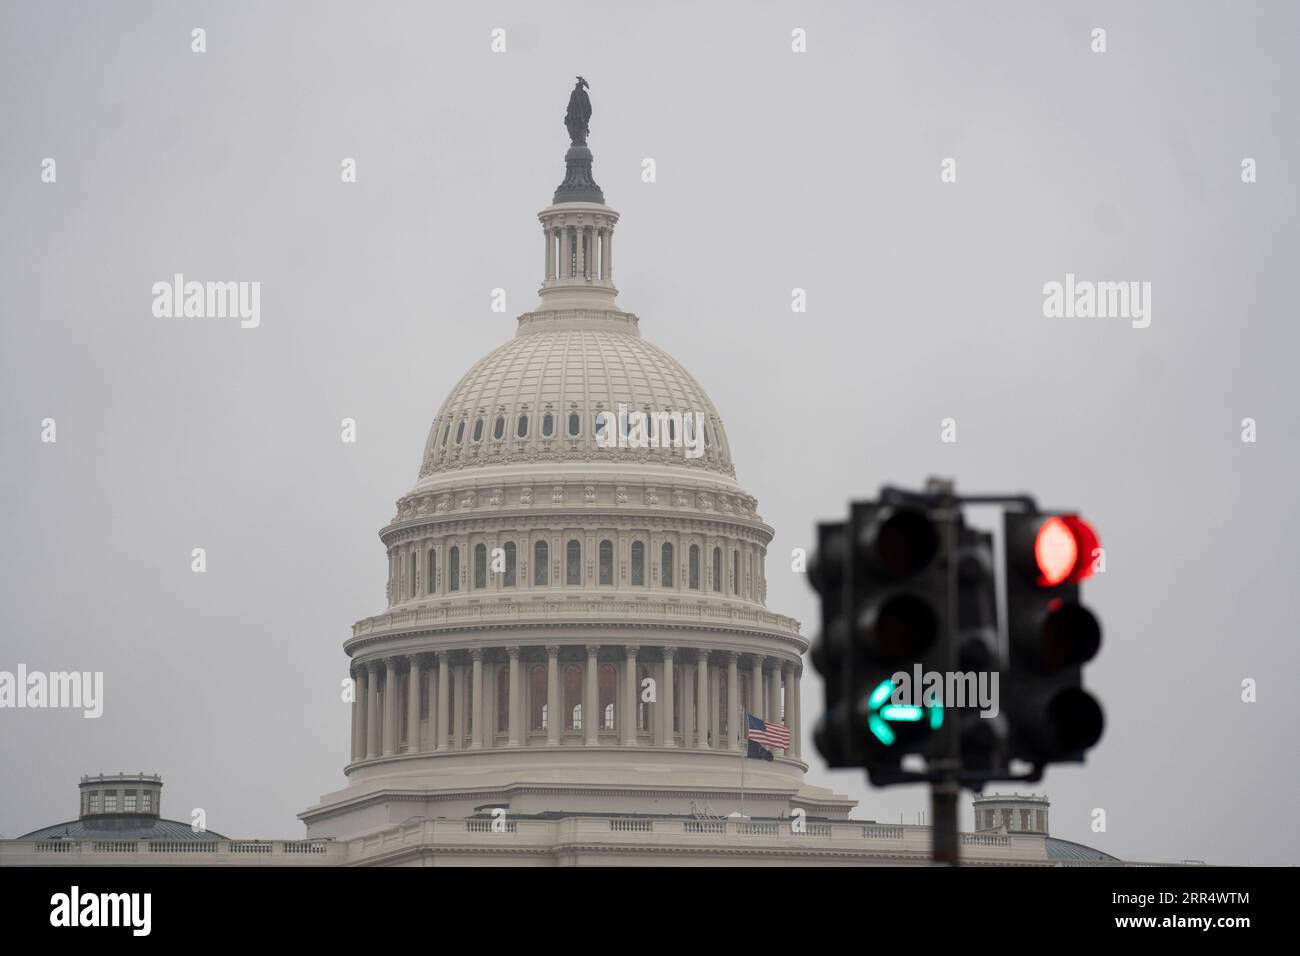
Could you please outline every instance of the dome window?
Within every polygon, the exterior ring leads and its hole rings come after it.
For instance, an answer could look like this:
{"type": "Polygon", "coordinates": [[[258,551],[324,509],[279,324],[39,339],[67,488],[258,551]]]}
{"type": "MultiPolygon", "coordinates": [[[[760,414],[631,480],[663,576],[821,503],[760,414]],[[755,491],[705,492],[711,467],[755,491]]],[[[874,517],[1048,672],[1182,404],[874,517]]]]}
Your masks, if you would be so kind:
{"type": "Polygon", "coordinates": [[[544,415],[542,427],[543,438],[551,438],[554,433],[554,416],[549,412],[544,415]]]}
{"type": "Polygon", "coordinates": [[[688,587],[693,590],[700,590],[700,550],[698,545],[692,544],[689,549],[688,556],[688,587]]]}
{"type": "Polygon", "coordinates": [[[714,592],[721,592],[722,588],[722,553],[720,548],[715,547],[713,550],[712,563],[712,584],[714,592]]]}
{"type": "Polygon", "coordinates": [[[599,585],[613,585],[613,546],[610,540],[602,540],[599,546],[599,585]]]}
{"type": "Polygon", "coordinates": [[[582,581],[581,558],[581,544],[575,539],[571,539],[566,546],[566,585],[581,585],[582,581]]]}
{"type": "Polygon", "coordinates": [[[441,441],[441,447],[446,447],[450,432],[450,424],[449,422],[445,424],[441,441]]]}
{"type": "Polygon", "coordinates": [[[474,554],[474,589],[480,589],[486,588],[487,582],[487,559],[486,546],[482,543],[475,545],[474,554]]]}
{"type": "Polygon", "coordinates": [[[456,444],[458,445],[462,444],[464,435],[465,425],[465,421],[462,419],[458,425],[456,435],[456,444]]]}
{"type": "Polygon", "coordinates": [[[458,546],[454,546],[450,549],[448,563],[448,574],[447,581],[448,591],[458,591],[460,587],[460,550],[458,546]]]}
{"type": "Polygon", "coordinates": [[[482,440],[484,425],[484,418],[481,416],[476,419],[473,434],[473,441],[478,442],[482,440]]]}
{"type": "Polygon", "coordinates": [[[534,543],[534,586],[547,586],[549,577],[548,572],[548,546],[546,542],[539,540],[534,543]]]}
{"type": "Polygon", "coordinates": [[[522,439],[526,437],[528,432],[528,416],[522,414],[518,417],[516,433],[518,438],[522,439]]]}
{"type": "Polygon", "coordinates": [[[494,425],[494,438],[499,441],[503,439],[505,431],[505,417],[499,415],[496,419],[494,425]]]}
{"type": "Polygon", "coordinates": [[[580,418],[577,412],[571,412],[569,416],[568,425],[568,432],[571,438],[578,436],[580,429],[580,418]]]}
{"type": "Polygon", "coordinates": [[[667,542],[662,545],[661,552],[661,580],[664,587],[670,588],[674,586],[673,581],[673,545],[667,542]]]}
{"type": "Polygon", "coordinates": [[[503,585],[505,587],[515,587],[517,579],[517,545],[513,542],[507,542],[504,546],[504,551],[505,563],[503,585]]]}
{"type": "Polygon", "coordinates": [[[645,586],[645,544],[640,541],[634,541],[631,546],[631,585],[636,586],[645,586]]]}

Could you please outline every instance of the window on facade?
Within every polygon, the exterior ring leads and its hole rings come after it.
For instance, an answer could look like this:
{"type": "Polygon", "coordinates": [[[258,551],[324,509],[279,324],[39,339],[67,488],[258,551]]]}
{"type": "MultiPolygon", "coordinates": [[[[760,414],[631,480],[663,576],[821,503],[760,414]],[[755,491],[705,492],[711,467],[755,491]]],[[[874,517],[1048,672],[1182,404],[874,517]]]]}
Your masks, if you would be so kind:
{"type": "Polygon", "coordinates": [[[634,541],[631,546],[631,585],[636,586],[643,586],[645,582],[645,544],[640,541],[634,541]]]}
{"type": "Polygon", "coordinates": [[[693,544],[689,547],[688,572],[688,588],[696,590],[700,590],[700,550],[697,545],[693,544]]]}
{"type": "Polygon", "coordinates": [[[427,553],[427,570],[426,593],[431,595],[435,593],[436,587],[436,549],[430,548],[427,553]]]}
{"type": "Polygon", "coordinates": [[[549,579],[548,556],[548,544],[544,541],[536,541],[534,547],[534,586],[543,586],[547,584],[549,579]]]}
{"type": "Polygon", "coordinates": [[[487,579],[487,554],[485,544],[481,543],[475,546],[474,551],[474,589],[482,589],[486,587],[487,579]]]}
{"type": "Polygon", "coordinates": [[[448,575],[447,587],[449,591],[458,591],[460,588],[460,550],[458,546],[453,546],[450,550],[449,556],[448,575]]]}
{"type": "Polygon", "coordinates": [[[518,438],[525,438],[528,431],[528,416],[522,414],[518,416],[516,433],[518,438]]]}
{"type": "Polygon", "coordinates": [[[494,438],[499,441],[504,438],[505,430],[505,417],[499,415],[494,422],[494,438]]]}
{"type": "Polygon", "coordinates": [[[599,549],[599,585],[613,585],[613,547],[612,542],[605,540],[600,542],[599,549]]]}
{"type": "Polygon", "coordinates": [[[504,546],[505,565],[503,587],[515,587],[517,579],[517,545],[513,542],[507,542],[504,546]]]}
{"type": "Polygon", "coordinates": [[[568,427],[568,432],[571,437],[575,437],[579,434],[580,428],[580,417],[575,411],[569,414],[568,427]]]}
{"type": "Polygon", "coordinates": [[[603,716],[603,730],[615,730],[616,709],[615,702],[616,696],[617,674],[615,666],[609,662],[599,665],[598,676],[598,688],[600,709],[603,716]]]}
{"type": "Polygon", "coordinates": [[[105,811],[111,813],[117,811],[118,803],[117,791],[105,791],[104,807],[105,811]]]}
{"type": "Polygon", "coordinates": [[[450,431],[450,423],[444,424],[444,428],[441,441],[441,447],[446,447],[450,431]]]}
{"type": "Polygon", "coordinates": [[[417,595],[418,577],[418,552],[413,551],[410,557],[410,571],[409,585],[410,595],[413,599],[417,595]]]}
{"type": "Polygon", "coordinates": [[[124,798],[124,810],[127,812],[135,812],[137,808],[137,793],[134,791],[126,791],[124,798]]]}
{"type": "Polygon", "coordinates": [[[543,437],[550,438],[554,432],[554,419],[552,414],[548,412],[544,415],[542,429],[543,437]]]}
{"type": "Polygon", "coordinates": [[[673,587],[673,547],[671,543],[664,543],[661,548],[661,579],[663,587],[673,587]]]}
{"type": "Polygon", "coordinates": [[[546,730],[547,676],[547,669],[545,665],[535,664],[529,670],[529,687],[530,729],[535,730],[546,730]]]}
{"type": "Polygon", "coordinates": [[[582,668],[576,664],[568,664],[564,669],[563,679],[564,697],[564,704],[567,730],[582,730],[582,708],[583,677],[582,668]]]}
{"type": "Polygon", "coordinates": [[[497,708],[496,729],[498,733],[506,733],[509,728],[509,699],[508,676],[508,665],[497,666],[496,690],[497,708]]]}
{"type": "Polygon", "coordinates": [[[141,795],[141,809],[145,812],[152,812],[152,794],[145,790],[141,795]]]}
{"type": "Polygon", "coordinates": [[[566,585],[580,585],[582,581],[581,562],[581,544],[575,539],[571,539],[566,546],[566,585]]]}
{"type": "Polygon", "coordinates": [[[465,425],[465,420],[462,419],[458,424],[456,434],[456,444],[458,445],[462,444],[464,435],[465,425]]]}
{"type": "Polygon", "coordinates": [[[731,579],[731,593],[735,595],[739,594],[739,574],[740,552],[737,550],[733,550],[732,570],[731,579]]]}
{"type": "Polygon", "coordinates": [[[714,547],[712,557],[712,587],[715,592],[720,592],[722,588],[722,567],[721,548],[714,547]]]}
{"type": "Polygon", "coordinates": [[[475,423],[472,437],[474,442],[478,442],[482,440],[484,425],[484,421],[481,416],[477,418],[475,423]]]}
{"type": "Polygon", "coordinates": [[[89,812],[93,814],[100,812],[100,796],[98,792],[91,792],[89,805],[90,809],[89,812]]]}

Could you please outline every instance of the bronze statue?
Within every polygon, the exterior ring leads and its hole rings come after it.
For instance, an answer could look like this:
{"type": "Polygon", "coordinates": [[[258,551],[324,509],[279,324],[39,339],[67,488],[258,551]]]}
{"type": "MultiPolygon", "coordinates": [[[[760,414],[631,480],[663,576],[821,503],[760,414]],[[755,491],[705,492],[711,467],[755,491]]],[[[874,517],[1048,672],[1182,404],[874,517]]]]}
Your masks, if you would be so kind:
{"type": "Polygon", "coordinates": [[[590,86],[582,76],[576,76],[577,81],[570,97],[564,121],[569,134],[572,145],[585,145],[589,129],[588,125],[592,111],[590,100],[586,91],[590,86]]]}

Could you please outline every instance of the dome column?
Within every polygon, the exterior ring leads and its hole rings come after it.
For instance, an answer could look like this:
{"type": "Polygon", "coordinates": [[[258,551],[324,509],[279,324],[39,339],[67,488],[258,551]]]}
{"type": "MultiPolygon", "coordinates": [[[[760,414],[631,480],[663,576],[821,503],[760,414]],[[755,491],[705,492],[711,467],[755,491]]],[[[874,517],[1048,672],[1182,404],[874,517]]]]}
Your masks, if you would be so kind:
{"type": "Polygon", "coordinates": [[[470,749],[481,749],[483,745],[483,666],[483,648],[474,648],[471,652],[472,705],[470,718],[471,722],[471,740],[470,749]]]}
{"type": "Polygon", "coordinates": [[[559,646],[549,644],[546,648],[548,657],[547,684],[547,746],[558,746],[560,722],[559,717],[559,683],[558,664],[559,646]]]}
{"type": "Polygon", "coordinates": [[[639,648],[635,646],[628,646],[624,649],[626,653],[625,664],[625,679],[626,717],[624,724],[623,746],[635,746],[637,742],[638,687],[637,680],[637,655],[639,648]]]}
{"type": "Polygon", "coordinates": [[[801,720],[800,697],[800,668],[793,668],[787,691],[788,696],[786,705],[790,708],[791,752],[796,758],[801,757],[801,720]],[[792,704],[789,702],[792,696],[792,704]]]}
{"type": "Polygon", "coordinates": [[[674,648],[666,646],[663,650],[663,674],[661,698],[662,704],[660,711],[662,718],[659,739],[660,746],[676,747],[674,732],[675,704],[674,697],[674,648]]]}
{"type": "Polygon", "coordinates": [[[366,666],[368,672],[367,689],[367,706],[365,757],[372,758],[379,756],[379,714],[378,710],[379,666],[378,662],[372,662],[366,666]]]}
{"type": "Polygon", "coordinates": [[[697,654],[696,699],[695,730],[695,746],[699,749],[709,749],[709,685],[708,650],[700,649],[697,654]]]}
{"type": "Polygon", "coordinates": [[[395,752],[397,732],[398,673],[396,657],[389,657],[386,662],[386,671],[383,694],[384,698],[384,709],[382,725],[382,756],[390,756],[395,752]]]}
{"type": "Polygon", "coordinates": [[[438,667],[437,714],[435,735],[436,743],[436,750],[441,752],[449,750],[448,734],[450,727],[450,670],[448,652],[437,653],[438,667]]]}
{"type": "Polygon", "coordinates": [[[583,726],[586,746],[595,746],[598,742],[598,730],[599,726],[598,659],[599,645],[587,645],[586,650],[587,654],[583,708],[583,726]]]}
{"type": "Polygon", "coordinates": [[[508,747],[519,747],[521,738],[520,731],[520,646],[512,646],[507,648],[509,660],[508,691],[508,747]]]}
{"type": "Polygon", "coordinates": [[[739,749],[739,739],[738,735],[740,716],[740,709],[738,669],[739,653],[732,651],[727,654],[727,686],[728,716],[727,733],[728,739],[727,748],[734,751],[739,749]]]}
{"type": "Polygon", "coordinates": [[[353,672],[354,688],[352,754],[353,762],[365,757],[366,747],[367,671],[365,667],[357,667],[353,672]]]}
{"type": "MultiPolygon", "coordinates": [[[[767,721],[783,724],[780,705],[781,693],[781,670],[779,662],[773,659],[769,661],[766,669],[767,677],[767,721]]],[[[784,755],[785,748],[775,748],[777,755],[784,755]]]]}
{"type": "Polygon", "coordinates": [[[409,655],[409,666],[407,686],[408,705],[407,710],[407,753],[416,753],[420,751],[420,706],[422,673],[418,655],[409,655]]]}
{"type": "Polygon", "coordinates": [[[765,719],[763,669],[763,657],[756,655],[751,658],[751,672],[749,712],[761,719],[765,719]]]}

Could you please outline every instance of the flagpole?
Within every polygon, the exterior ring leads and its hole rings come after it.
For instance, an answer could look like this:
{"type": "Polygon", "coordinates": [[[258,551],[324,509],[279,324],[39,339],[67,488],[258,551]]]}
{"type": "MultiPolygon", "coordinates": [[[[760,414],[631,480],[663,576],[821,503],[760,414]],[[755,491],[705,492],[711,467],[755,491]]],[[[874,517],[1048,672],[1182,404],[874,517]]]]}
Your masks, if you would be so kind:
{"type": "Polygon", "coordinates": [[[744,779],[745,761],[747,756],[748,736],[748,716],[747,712],[743,714],[743,724],[745,729],[744,738],[744,745],[741,749],[740,804],[740,810],[742,822],[744,818],[744,779]]]}

